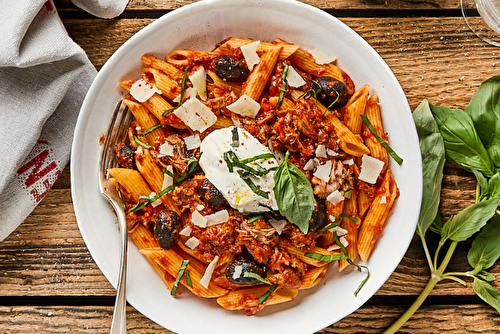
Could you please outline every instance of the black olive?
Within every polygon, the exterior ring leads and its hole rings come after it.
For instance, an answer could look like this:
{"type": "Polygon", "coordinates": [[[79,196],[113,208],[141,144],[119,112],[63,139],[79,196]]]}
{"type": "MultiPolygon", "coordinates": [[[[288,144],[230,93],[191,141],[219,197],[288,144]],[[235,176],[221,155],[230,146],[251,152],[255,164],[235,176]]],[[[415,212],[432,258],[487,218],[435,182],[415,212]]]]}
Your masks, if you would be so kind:
{"type": "Polygon", "coordinates": [[[162,210],[158,214],[154,228],[154,236],[158,243],[162,248],[169,249],[173,247],[177,243],[181,226],[180,219],[179,215],[174,211],[166,210],[162,210]]]}
{"type": "Polygon", "coordinates": [[[130,147],[123,143],[120,143],[115,146],[116,157],[117,161],[121,167],[133,169],[135,168],[135,154],[134,150],[130,147]]]}
{"type": "Polygon", "coordinates": [[[342,82],[329,76],[324,76],[319,78],[316,82],[315,88],[320,90],[316,95],[317,99],[324,105],[330,109],[338,109],[346,105],[350,97],[347,86],[342,82]]]}
{"type": "Polygon", "coordinates": [[[244,273],[248,272],[256,274],[265,279],[266,275],[266,267],[262,264],[259,263],[254,260],[247,259],[243,258],[239,258],[230,262],[226,269],[225,273],[226,277],[231,283],[241,285],[254,285],[260,283],[260,280],[250,277],[244,277],[244,273]]]}
{"type": "Polygon", "coordinates": [[[317,229],[323,226],[327,220],[326,206],[323,201],[319,201],[315,200],[315,207],[310,221],[309,222],[309,227],[312,231],[312,229],[317,229]]]}
{"type": "Polygon", "coordinates": [[[208,179],[204,179],[200,186],[197,189],[198,193],[203,201],[207,203],[214,208],[220,210],[228,206],[229,205],[227,201],[222,194],[208,179]]]}
{"type": "Polygon", "coordinates": [[[239,60],[235,58],[228,55],[224,55],[217,58],[215,65],[216,73],[218,77],[224,80],[229,81],[244,81],[248,76],[248,70],[245,64],[239,60]]]}

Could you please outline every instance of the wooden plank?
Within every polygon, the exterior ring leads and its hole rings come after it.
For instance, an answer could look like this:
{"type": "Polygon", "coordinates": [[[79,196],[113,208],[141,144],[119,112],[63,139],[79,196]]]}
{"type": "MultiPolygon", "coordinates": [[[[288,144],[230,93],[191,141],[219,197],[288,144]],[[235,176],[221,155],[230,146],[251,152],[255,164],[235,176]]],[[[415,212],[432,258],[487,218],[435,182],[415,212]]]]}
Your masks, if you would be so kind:
{"type": "MultiPolygon", "coordinates": [[[[112,306],[14,306],[10,307],[0,306],[0,333],[61,333],[65,332],[78,333],[103,333],[108,331],[111,322],[112,306]]],[[[424,334],[441,333],[453,334],[472,333],[497,333],[500,326],[500,317],[493,308],[480,304],[473,304],[460,306],[438,305],[424,305],[401,329],[400,333],[424,334]]],[[[316,333],[321,334],[345,334],[360,333],[371,334],[379,333],[392,324],[407,306],[368,305],[361,308],[349,316],[340,321],[316,333]]],[[[174,333],[151,321],[131,307],[127,307],[127,333],[173,334],[174,333]]]]}
{"type": "MultiPolygon", "coordinates": [[[[301,0],[301,2],[317,7],[324,10],[355,10],[357,15],[360,10],[382,10],[386,11],[403,10],[458,10],[460,7],[460,1],[456,0],[440,0],[418,1],[382,0],[338,0],[334,1],[316,0],[301,0]]],[[[154,2],[147,0],[130,0],[126,11],[134,11],[157,10],[168,11],[176,9],[189,4],[194,3],[201,0],[155,0],[154,2]]],[[[77,7],[69,0],[55,0],[56,7],[61,11],[77,10],[77,7]]]]}

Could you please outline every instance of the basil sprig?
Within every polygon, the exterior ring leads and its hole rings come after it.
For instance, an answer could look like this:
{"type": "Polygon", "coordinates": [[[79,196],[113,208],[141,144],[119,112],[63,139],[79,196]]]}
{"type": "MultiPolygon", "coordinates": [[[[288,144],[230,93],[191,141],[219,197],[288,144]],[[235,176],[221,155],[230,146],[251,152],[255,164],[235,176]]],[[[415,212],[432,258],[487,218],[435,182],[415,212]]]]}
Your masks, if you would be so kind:
{"type": "Polygon", "coordinates": [[[181,279],[185,272],[189,262],[189,260],[183,260],[181,264],[181,266],[178,273],[173,285],[171,292],[171,295],[174,296],[179,285],[181,279]]]}
{"type": "Polygon", "coordinates": [[[276,105],[275,109],[279,109],[281,106],[283,102],[287,84],[286,85],[286,80],[288,73],[289,65],[284,62],[283,63],[284,68],[283,70],[281,78],[282,83],[279,94],[278,101],[276,105]]]}
{"type": "Polygon", "coordinates": [[[287,151],[284,160],[275,172],[273,177],[275,182],[274,192],[278,208],[281,214],[288,219],[289,222],[297,226],[304,234],[308,233],[310,219],[314,210],[314,193],[311,185],[309,181],[302,171],[292,163],[288,161],[289,151],[287,151]]]}
{"type": "Polygon", "coordinates": [[[500,76],[495,76],[483,82],[464,111],[457,109],[453,110],[445,106],[434,106],[425,99],[412,113],[418,133],[423,165],[423,197],[417,229],[431,273],[428,284],[419,297],[397,321],[383,333],[395,333],[421,305],[437,283],[447,279],[467,285],[466,278],[473,278],[473,288],[476,294],[500,313],[500,292],[488,282],[492,281],[496,278],[487,271],[500,257],[500,218],[497,213],[500,201],[500,76]],[[476,202],[450,218],[443,225],[438,209],[445,160],[473,173],[477,180],[476,202]],[[466,258],[473,270],[463,272],[445,272],[458,243],[474,238],[466,258]],[[428,229],[440,235],[440,240],[432,257],[425,237],[428,229]],[[447,248],[445,255],[441,257],[441,252],[447,248]]]}

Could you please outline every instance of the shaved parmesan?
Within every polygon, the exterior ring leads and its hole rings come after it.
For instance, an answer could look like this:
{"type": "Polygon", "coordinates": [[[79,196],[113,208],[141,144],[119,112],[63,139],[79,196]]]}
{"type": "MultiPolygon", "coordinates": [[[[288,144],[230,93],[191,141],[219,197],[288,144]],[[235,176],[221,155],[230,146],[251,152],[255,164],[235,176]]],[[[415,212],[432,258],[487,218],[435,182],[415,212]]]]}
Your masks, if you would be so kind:
{"type": "Polygon", "coordinates": [[[322,180],[326,182],[329,182],[331,172],[332,168],[332,163],[330,160],[325,163],[325,164],[317,166],[317,168],[313,175],[322,180]]]}
{"type": "Polygon", "coordinates": [[[257,41],[244,45],[240,47],[242,53],[248,68],[252,70],[254,66],[260,62],[260,58],[257,53],[257,47],[259,46],[260,42],[261,41],[257,41]]]}
{"type": "Polygon", "coordinates": [[[197,71],[190,76],[189,75],[189,80],[190,80],[193,86],[193,88],[196,93],[203,101],[207,100],[206,76],[206,72],[204,68],[200,67],[197,71]]]}
{"type": "Polygon", "coordinates": [[[192,230],[191,226],[187,225],[180,231],[180,233],[179,234],[183,236],[189,237],[192,231],[192,230]]]}
{"type": "Polygon", "coordinates": [[[212,262],[208,265],[203,276],[200,280],[200,284],[207,289],[208,289],[209,283],[211,279],[211,277],[219,259],[219,256],[215,256],[215,257],[212,262]]]}
{"type": "MultiPolygon", "coordinates": [[[[183,99],[186,100],[196,96],[196,89],[192,87],[187,87],[189,88],[185,89],[183,99]]],[[[179,94],[178,96],[174,98],[173,102],[180,103],[181,101],[181,95],[183,94],[179,94]]]]}
{"type": "Polygon", "coordinates": [[[200,240],[195,237],[190,237],[185,243],[186,246],[192,250],[196,248],[199,244],[200,242],[198,241],[200,240]]]}
{"type": "Polygon", "coordinates": [[[237,265],[234,267],[234,271],[232,276],[234,280],[235,280],[241,277],[241,275],[243,270],[243,266],[241,265],[237,265]]]}
{"type": "Polygon", "coordinates": [[[283,219],[279,220],[273,219],[269,219],[269,223],[275,228],[279,236],[282,232],[287,223],[287,221],[283,219]]]}
{"type": "Polygon", "coordinates": [[[191,219],[193,223],[193,224],[199,227],[206,227],[207,225],[208,220],[202,215],[197,211],[196,210],[192,212],[191,219]]]}
{"type": "Polygon", "coordinates": [[[159,154],[162,156],[174,156],[174,146],[167,142],[164,142],[159,148],[159,154]]]}
{"type": "Polygon", "coordinates": [[[310,50],[309,52],[314,58],[316,63],[321,65],[322,64],[326,64],[331,63],[336,61],[336,57],[331,56],[319,50],[313,49],[315,50],[310,50]]]}
{"type": "Polygon", "coordinates": [[[342,164],[347,165],[352,165],[354,164],[354,160],[353,159],[350,159],[342,161],[342,164]]]}
{"type": "Polygon", "coordinates": [[[205,206],[201,204],[199,204],[196,206],[196,210],[201,211],[205,208],[205,206]]]}
{"type": "Polygon", "coordinates": [[[200,147],[201,143],[200,137],[198,133],[197,133],[190,136],[184,137],[184,141],[186,145],[187,150],[191,150],[200,147]]]}
{"type": "Polygon", "coordinates": [[[286,79],[290,87],[297,88],[303,86],[306,82],[296,70],[291,66],[290,67],[289,65],[286,79]]]}
{"type": "Polygon", "coordinates": [[[316,167],[320,165],[320,163],[319,159],[315,158],[311,159],[310,159],[305,165],[303,169],[306,170],[312,170],[316,168],[316,167]]]}
{"type": "Polygon", "coordinates": [[[341,226],[336,226],[333,228],[329,230],[332,232],[336,232],[338,237],[346,235],[348,232],[347,230],[340,227],[341,226]]]}
{"type": "Polygon", "coordinates": [[[252,118],[255,118],[260,109],[260,104],[247,95],[243,94],[233,103],[227,106],[226,108],[231,111],[240,115],[252,118]]]}
{"type": "Polygon", "coordinates": [[[178,117],[188,126],[194,131],[203,132],[211,126],[216,123],[217,117],[211,110],[211,109],[204,105],[202,102],[195,98],[191,98],[178,107],[173,113],[178,117]]]}
{"type": "Polygon", "coordinates": [[[229,219],[229,215],[228,211],[224,209],[217,212],[216,213],[204,216],[204,217],[207,221],[207,226],[210,226],[219,224],[227,222],[229,219]]]}
{"type": "Polygon", "coordinates": [[[333,150],[328,148],[327,147],[326,151],[329,156],[338,156],[339,154],[333,150]]]}
{"type": "MultiPolygon", "coordinates": [[[[164,176],[162,187],[162,191],[163,190],[173,185],[173,179],[170,175],[165,173],[164,176]]],[[[168,171],[171,173],[173,173],[173,166],[170,166],[170,165],[166,167],[167,171],[168,171]]]]}
{"type": "Polygon", "coordinates": [[[358,179],[371,184],[375,184],[384,166],[384,162],[373,157],[369,156],[365,154],[362,158],[361,170],[358,179]]]}
{"type": "MultiPolygon", "coordinates": [[[[151,204],[153,208],[155,208],[163,203],[159,200],[161,199],[158,199],[156,200],[152,203],[151,204]]],[[[155,192],[151,192],[151,194],[149,196],[150,199],[153,199],[157,194],[155,192]]]]}
{"type": "MultiPolygon", "coordinates": [[[[347,239],[343,236],[339,238],[340,243],[345,247],[347,247],[349,244],[347,240],[347,239]]],[[[334,244],[327,249],[329,251],[331,251],[336,250],[341,248],[336,244],[334,244]]]]}
{"type": "Polygon", "coordinates": [[[386,196],[382,196],[380,200],[380,204],[387,204],[387,198],[386,196]]]}
{"type": "Polygon", "coordinates": [[[325,145],[319,144],[316,149],[315,153],[317,157],[323,158],[327,158],[327,153],[325,145]]]}
{"type": "Polygon", "coordinates": [[[343,195],[341,194],[339,190],[336,190],[330,194],[326,199],[331,203],[334,205],[336,205],[343,201],[345,199],[343,195]]]}
{"type": "Polygon", "coordinates": [[[130,89],[130,93],[134,99],[141,103],[146,101],[150,98],[156,93],[161,94],[161,91],[154,85],[152,86],[143,79],[139,79],[133,83],[130,89]]]}

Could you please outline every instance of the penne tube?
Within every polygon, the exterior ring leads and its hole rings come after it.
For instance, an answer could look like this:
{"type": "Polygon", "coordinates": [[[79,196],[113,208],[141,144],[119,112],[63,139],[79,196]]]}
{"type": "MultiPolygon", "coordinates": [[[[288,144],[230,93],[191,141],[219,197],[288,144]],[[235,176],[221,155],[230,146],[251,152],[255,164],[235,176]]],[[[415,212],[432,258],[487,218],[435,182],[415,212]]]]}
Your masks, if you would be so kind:
{"type": "Polygon", "coordinates": [[[260,61],[250,74],[241,92],[242,96],[244,94],[256,101],[258,101],[271,76],[273,72],[279,56],[281,48],[275,47],[266,52],[260,57],[260,61]]]}
{"type": "Polygon", "coordinates": [[[169,63],[153,56],[148,54],[146,54],[141,57],[145,67],[149,67],[154,68],[164,73],[178,82],[182,82],[181,81],[184,75],[184,71],[181,70],[169,63]]]}
{"type": "MultiPolygon", "coordinates": [[[[284,42],[280,40],[279,41],[273,42],[260,41],[256,52],[261,54],[267,52],[276,48],[277,46],[282,47],[279,56],[279,61],[286,59],[300,48],[300,46],[284,42]]],[[[257,41],[252,39],[236,38],[233,37],[226,40],[216,51],[222,52],[226,53],[228,50],[237,48],[242,46],[257,41]]]]}
{"type": "Polygon", "coordinates": [[[350,129],[352,133],[356,134],[360,134],[363,122],[360,116],[362,114],[364,114],[368,96],[369,94],[369,85],[365,85],[354,93],[349,100],[345,107],[344,122],[346,126],[350,129]]]}
{"type": "Polygon", "coordinates": [[[143,178],[139,172],[135,170],[124,168],[109,168],[108,173],[114,178],[115,178],[120,185],[125,188],[126,192],[130,194],[130,195],[134,201],[138,201],[140,196],[149,196],[152,192],[152,190],[147,183],[143,178]]]}
{"type": "Polygon", "coordinates": [[[377,190],[374,200],[361,226],[358,237],[358,249],[360,257],[363,261],[367,261],[372,250],[379,236],[382,232],[383,225],[384,225],[388,215],[396,199],[399,195],[399,190],[393,177],[392,171],[388,169],[384,177],[380,186],[377,190]]]}
{"type": "MultiPolygon", "coordinates": [[[[387,143],[387,136],[383,129],[383,128],[380,110],[378,102],[378,96],[375,94],[368,99],[365,110],[365,116],[367,117],[378,136],[387,143]]],[[[384,168],[382,172],[385,172],[388,166],[388,155],[387,151],[375,137],[367,127],[363,123],[363,135],[365,144],[370,150],[370,155],[384,162],[384,168]]]]}
{"type": "Polygon", "coordinates": [[[181,85],[177,83],[174,79],[162,72],[154,68],[144,68],[142,72],[143,73],[143,77],[148,78],[146,81],[151,84],[154,84],[162,93],[162,97],[166,98],[170,100],[175,100],[181,93],[181,85]]]}
{"type": "MultiPolygon", "coordinates": [[[[141,129],[137,132],[141,133],[146,131],[152,127],[158,124],[158,119],[151,114],[143,105],[126,97],[123,101],[128,107],[134,116],[134,117],[141,129]]],[[[167,136],[166,130],[159,128],[145,135],[146,140],[142,140],[151,145],[154,143],[157,138],[162,138],[167,136]]]]}
{"type": "MultiPolygon", "coordinates": [[[[346,199],[343,213],[349,216],[347,217],[343,217],[340,225],[341,228],[347,231],[345,237],[348,243],[347,248],[348,256],[353,262],[358,255],[358,250],[357,246],[358,238],[358,223],[354,222],[350,217],[359,218],[357,214],[357,198],[353,190],[350,198],[346,199]]],[[[348,261],[344,259],[340,259],[338,268],[339,272],[349,265],[348,261]]]]}
{"type": "MultiPolygon", "coordinates": [[[[258,299],[269,290],[270,286],[266,285],[262,286],[259,286],[244,288],[232,291],[221,297],[217,298],[217,303],[224,308],[230,310],[238,310],[255,308],[259,308],[259,304],[258,299]]],[[[266,300],[264,305],[272,305],[290,301],[294,299],[298,293],[298,289],[287,289],[277,288],[266,300]]]]}
{"type": "Polygon", "coordinates": [[[200,51],[188,50],[173,50],[165,56],[166,61],[171,64],[175,66],[180,68],[184,68],[189,65],[195,62],[208,61],[218,56],[218,54],[213,52],[200,51]]]}
{"type": "Polygon", "coordinates": [[[309,268],[304,275],[301,280],[302,281],[302,285],[300,288],[300,290],[312,288],[313,287],[321,281],[324,277],[328,268],[327,266],[322,266],[324,267],[317,267],[309,268]]]}

